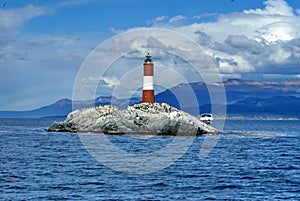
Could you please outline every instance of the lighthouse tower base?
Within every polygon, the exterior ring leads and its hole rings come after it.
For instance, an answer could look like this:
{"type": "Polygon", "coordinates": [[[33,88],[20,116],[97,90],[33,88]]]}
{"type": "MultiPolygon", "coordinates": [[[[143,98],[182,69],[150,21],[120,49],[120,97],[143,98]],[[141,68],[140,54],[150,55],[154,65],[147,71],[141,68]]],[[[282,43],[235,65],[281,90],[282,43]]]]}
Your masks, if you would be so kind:
{"type": "Polygon", "coordinates": [[[154,103],[154,90],[143,90],[142,98],[142,102],[145,103],[154,103]]]}

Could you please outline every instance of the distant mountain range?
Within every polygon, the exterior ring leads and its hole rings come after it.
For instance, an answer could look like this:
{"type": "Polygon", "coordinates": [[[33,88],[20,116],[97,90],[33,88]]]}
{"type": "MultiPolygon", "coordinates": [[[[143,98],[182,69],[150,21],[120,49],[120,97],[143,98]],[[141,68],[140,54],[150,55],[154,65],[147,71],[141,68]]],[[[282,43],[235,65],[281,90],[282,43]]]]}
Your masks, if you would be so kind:
{"type": "MultiPolygon", "coordinates": [[[[300,97],[300,79],[284,81],[285,82],[262,82],[245,80],[237,79],[230,79],[223,82],[218,82],[210,84],[206,84],[202,82],[193,83],[187,84],[180,84],[168,90],[161,93],[156,96],[156,100],[162,101],[167,99],[167,102],[171,92],[176,95],[176,97],[185,97],[187,92],[192,88],[197,98],[199,105],[211,104],[211,102],[209,94],[218,94],[224,87],[226,92],[227,104],[231,104],[238,101],[251,97],[262,98],[268,98],[276,96],[291,96],[300,97]]],[[[171,97],[173,98],[169,102],[176,102],[175,97],[171,97]]]]}
{"type": "MultiPolygon", "coordinates": [[[[289,80],[282,82],[263,82],[235,79],[230,79],[223,82],[218,82],[210,84],[206,84],[202,82],[180,84],[170,89],[168,89],[156,95],[155,98],[156,102],[164,102],[170,105],[186,111],[194,115],[200,115],[194,113],[198,110],[193,101],[190,101],[187,93],[191,93],[192,89],[196,97],[201,112],[211,112],[211,105],[210,94],[217,94],[225,88],[226,98],[227,100],[223,103],[218,103],[213,107],[219,107],[223,104],[227,105],[227,115],[231,116],[235,116],[280,117],[291,117],[300,118],[300,80],[289,80]],[[184,105],[178,104],[184,100],[184,105]]],[[[29,111],[0,111],[0,118],[30,118],[53,117],[65,117],[68,113],[72,111],[72,101],[68,99],[62,99],[50,105],[29,111]]],[[[75,101],[74,104],[75,108],[81,108],[108,104],[112,104],[120,108],[125,108],[129,105],[142,102],[140,98],[122,99],[117,99],[113,97],[99,97],[94,100],[84,101],[75,101]]]]}
{"type": "Polygon", "coordinates": [[[128,106],[126,105],[132,105],[141,101],[137,98],[127,99],[118,99],[110,97],[99,97],[94,100],[82,101],[75,101],[73,104],[71,99],[62,99],[50,105],[39,108],[34,110],[26,111],[0,111],[0,118],[35,118],[58,117],[66,117],[72,110],[73,105],[75,109],[87,108],[88,107],[104,105],[111,104],[118,106],[120,108],[124,108],[128,106]]]}
{"type": "Polygon", "coordinates": [[[218,108],[223,104],[227,105],[227,116],[268,117],[293,117],[300,118],[300,79],[290,80],[282,82],[264,82],[236,79],[230,79],[226,81],[207,84],[201,82],[186,84],[180,84],[172,88],[161,93],[156,96],[156,101],[161,102],[163,101],[180,109],[180,105],[175,97],[184,97],[188,91],[192,88],[197,98],[199,104],[199,108],[195,108],[195,106],[189,106],[181,109],[195,115],[199,115],[194,111],[199,111],[202,113],[207,112],[211,112],[211,102],[209,94],[220,95],[220,90],[225,89],[226,97],[226,103],[218,103],[213,107],[218,108]]]}

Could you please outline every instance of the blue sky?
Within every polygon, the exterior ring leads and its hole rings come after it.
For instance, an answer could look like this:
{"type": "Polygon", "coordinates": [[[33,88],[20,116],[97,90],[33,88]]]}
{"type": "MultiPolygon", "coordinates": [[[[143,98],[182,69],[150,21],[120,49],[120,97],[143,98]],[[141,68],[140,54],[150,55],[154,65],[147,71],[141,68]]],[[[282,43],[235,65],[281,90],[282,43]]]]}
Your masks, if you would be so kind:
{"type": "MultiPolygon", "coordinates": [[[[152,27],[169,29],[183,34],[199,43],[217,64],[223,79],[234,78],[251,79],[269,81],[279,81],[289,79],[300,78],[300,7],[300,1],[296,0],[212,0],[180,0],[176,1],[164,0],[145,1],[141,0],[30,0],[23,1],[16,0],[0,0],[0,96],[0,110],[23,110],[32,109],[52,103],[61,98],[71,98],[75,79],[82,63],[90,52],[100,44],[110,38],[125,31],[141,27],[152,27]]],[[[111,87],[117,83],[114,76],[101,81],[111,87]]]]}

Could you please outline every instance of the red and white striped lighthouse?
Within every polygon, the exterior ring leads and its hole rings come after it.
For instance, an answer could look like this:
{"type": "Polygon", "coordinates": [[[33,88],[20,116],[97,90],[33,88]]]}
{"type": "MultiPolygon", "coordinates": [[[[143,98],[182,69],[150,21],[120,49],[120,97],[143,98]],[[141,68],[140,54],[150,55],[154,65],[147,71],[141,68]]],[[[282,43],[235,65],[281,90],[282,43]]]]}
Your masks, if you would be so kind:
{"type": "Polygon", "coordinates": [[[147,55],[143,65],[144,67],[143,87],[142,102],[145,103],[154,103],[154,93],[153,78],[154,72],[153,68],[154,64],[153,65],[152,60],[150,55],[148,52],[148,55],[147,55]]]}

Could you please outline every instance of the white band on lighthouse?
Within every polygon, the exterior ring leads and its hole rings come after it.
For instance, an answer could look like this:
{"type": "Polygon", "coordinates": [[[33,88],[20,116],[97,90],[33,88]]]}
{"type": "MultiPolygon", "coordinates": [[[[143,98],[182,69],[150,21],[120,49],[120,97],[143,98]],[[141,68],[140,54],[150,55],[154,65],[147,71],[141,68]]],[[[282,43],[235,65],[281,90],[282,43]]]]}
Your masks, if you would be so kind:
{"type": "Polygon", "coordinates": [[[143,85],[143,90],[154,90],[153,83],[154,83],[153,80],[153,76],[144,76],[143,85]]]}

